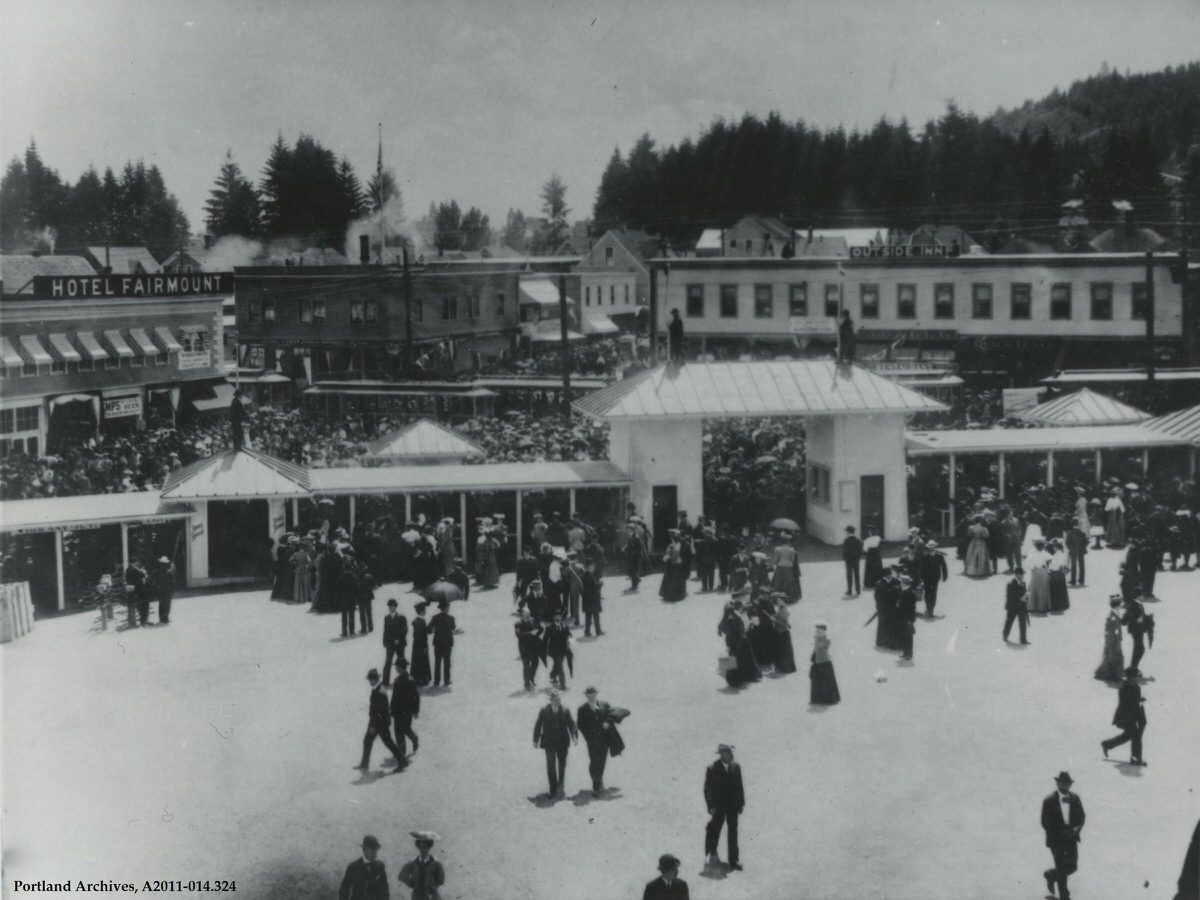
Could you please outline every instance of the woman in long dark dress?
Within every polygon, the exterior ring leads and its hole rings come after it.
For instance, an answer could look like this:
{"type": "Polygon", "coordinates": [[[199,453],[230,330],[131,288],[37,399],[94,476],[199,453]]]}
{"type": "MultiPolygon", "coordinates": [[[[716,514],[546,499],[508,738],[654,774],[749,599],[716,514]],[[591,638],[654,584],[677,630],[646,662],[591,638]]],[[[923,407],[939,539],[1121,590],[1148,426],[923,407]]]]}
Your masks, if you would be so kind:
{"type": "Polygon", "coordinates": [[[273,585],[270,597],[273,600],[282,600],[289,601],[293,600],[294,578],[291,562],[291,557],[295,550],[295,535],[285,534],[280,537],[279,542],[274,554],[273,585]]]}
{"type": "Polygon", "coordinates": [[[774,666],[776,655],[776,637],[773,616],[773,598],[763,595],[752,608],[750,621],[749,638],[758,665],[764,668],[774,666]]]}
{"type": "Polygon", "coordinates": [[[776,595],[773,622],[776,634],[776,653],[774,670],[776,674],[791,674],[797,671],[795,660],[789,620],[790,614],[787,607],[786,595],[776,595]]]}
{"type": "Polygon", "coordinates": [[[1066,574],[1068,559],[1059,541],[1051,541],[1048,547],[1050,554],[1050,559],[1047,565],[1049,589],[1049,608],[1051,612],[1060,612],[1069,609],[1070,605],[1066,574]]]}
{"type": "Polygon", "coordinates": [[[863,588],[873,588],[882,576],[883,568],[880,550],[881,537],[868,527],[867,534],[863,542],[864,552],[864,563],[863,588]]]}
{"type": "Polygon", "coordinates": [[[428,641],[428,624],[424,617],[428,603],[421,602],[415,605],[416,614],[411,625],[411,637],[412,641],[410,670],[413,680],[419,687],[428,685],[432,679],[429,656],[428,641]]]}
{"type": "Polygon", "coordinates": [[[826,634],[827,628],[825,624],[818,622],[815,626],[814,649],[811,657],[810,680],[810,703],[814,705],[831,705],[840,702],[840,696],[832,663],[829,657],[830,642],[826,634]]]}
{"type": "Polygon", "coordinates": [[[666,602],[678,602],[687,596],[687,585],[688,569],[683,565],[682,546],[680,540],[681,532],[677,529],[669,529],[670,542],[663,556],[665,568],[660,587],[660,597],[666,602]]]}
{"type": "Polygon", "coordinates": [[[1110,613],[1105,622],[1105,637],[1102,661],[1094,674],[1095,678],[1111,682],[1120,682],[1124,676],[1124,661],[1122,644],[1123,632],[1122,619],[1120,611],[1122,600],[1119,594],[1110,598],[1110,613]]]}
{"type": "Polygon", "coordinates": [[[774,549],[772,564],[774,571],[772,579],[772,587],[773,591],[783,592],[788,598],[788,602],[793,603],[801,599],[801,588],[799,574],[798,554],[795,548],[788,542],[790,536],[788,532],[781,532],[781,539],[774,549]]]}

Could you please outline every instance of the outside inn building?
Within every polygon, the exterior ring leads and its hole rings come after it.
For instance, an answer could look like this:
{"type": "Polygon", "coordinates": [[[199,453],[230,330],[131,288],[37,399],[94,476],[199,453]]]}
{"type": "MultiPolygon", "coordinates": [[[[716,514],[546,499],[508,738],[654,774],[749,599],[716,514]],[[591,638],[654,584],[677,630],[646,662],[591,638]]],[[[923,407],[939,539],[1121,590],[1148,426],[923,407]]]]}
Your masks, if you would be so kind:
{"type": "Polygon", "coordinates": [[[1142,254],[967,255],[952,257],[942,248],[851,248],[850,258],[749,258],[727,257],[655,260],[657,331],[663,337],[672,309],[680,310],[689,351],[736,357],[754,345],[784,353],[800,346],[816,356],[832,353],[839,303],[852,314],[858,334],[858,359],[933,359],[966,372],[991,375],[1001,384],[1026,386],[1060,368],[1143,365],[1149,361],[1147,317],[1152,309],[1157,363],[1184,365],[1189,335],[1195,341],[1197,314],[1184,308],[1175,255],[1148,259],[1142,254]],[[895,257],[896,249],[918,254],[895,257]]]}
{"type": "Polygon", "coordinates": [[[232,290],[232,278],[227,272],[186,275],[132,274],[98,275],[82,257],[7,256],[0,258],[3,294],[0,304],[0,456],[19,450],[31,455],[51,452],[63,438],[126,432],[156,421],[172,422],[212,397],[212,386],[223,378],[221,303],[232,290]]]}

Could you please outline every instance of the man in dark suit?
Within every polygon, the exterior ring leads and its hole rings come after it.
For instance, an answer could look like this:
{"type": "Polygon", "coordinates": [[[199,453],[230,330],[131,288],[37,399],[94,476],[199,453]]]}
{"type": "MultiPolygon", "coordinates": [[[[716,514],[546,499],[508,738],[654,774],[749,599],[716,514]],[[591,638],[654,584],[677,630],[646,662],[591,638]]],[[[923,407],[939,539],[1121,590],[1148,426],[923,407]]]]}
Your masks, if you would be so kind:
{"type": "Polygon", "coordinates": [[[129,627],[135,627],[134,616],[134,610],[136,606],[138,625],[149,626],[149,598],[148,575],[143,566],[140,558],[136,557],[131,560],[124,573],[125,586],[127,597],[131,598],[131,602],[127,601],[129,612],[129,627]]]}
{"type": "Polygon", "coordinates": [[[900,589],[896,603],[896,626],[903,660],[912,660],[913,656],[917,598],[913,586],[913,579],[908,573],[900,575],[900,589]]]}
{"type": "Polygon", "coordinates": [[[1054,860],[1054,867],[1043,872],[1049,893],[1053,895],[1057,883],[1060,900],[1069,900],[1068,876],[1077,870],[1079,837],[1086,818],[1080,798],[1070,790],[1073,781],[1068,773],[1063,770],[1056,778],[1057,790],[1044,798],[1041,813],[1041,824],[1044,830],[1046,846],[1050,849],[1054,860]]]}
{"type": "Polygon", "coordinates": [[[389,888],[384,864],[376,858],[380,845],[379,841],[372,835],[366,835],[362,842],[362,856],[348,865],[339,892],[339,900],[389,900],[389,888]]]}
{"type": "Polygon", "coordinates": [[[549,797],[554,798],[565,796],[565,773],[569,744],[578,744],[578,729],[569,711],[562,706],[559,692],[555,690],[550,693],[550,703],[539,711],[533,734],[533,747],[545,750],[547,775],[549,784],[549,797]]]}
{"type": "Polygon", "coordinates": [[[439,612],[431,618],[430,625],[434,655],[434,674],[433,685],[437,686],[442,683],[444,671],[444,684],[448,687],[451,683],[451,659],[456,623],[454,617],[448,613],[450,602],[443,600],[439,605],[439,612]]]}
{"type": "Polygon", "coordinates": [[[1006,616],[1003,632],[1003,638],[1006,644],[1014,621],[1018,623],[1021,644],[1028,644],[1027,637],[1028,609],[1027,601],[1028,589],[1023,579],[1024,572],[1022,568],[1018,567],[1014,570],[1013,577],[1006,586],[1006,600],[1005,604],[1006,616]]]}
{"type": "Polygon", "coordinates": [[[1145,652],[1144,636],[1145,632],[1145,609],[1139,598],[1130,597],[1125,600],[1125,612],[1122,618],[1122,624],[1126,626],[1133,643],[1133,650],[1130,665],[1126,669],[1126,674],[1140,675],[1139,664],[1145,652]]]}
{"type": "Polygon", "coordinates": [[[658,867],[660,876],[647,884],[643,894],[643,900],[689,900],[689,894],[687,884],[678,877],[680,862],[677,858],[670,854],[665,854],[660,857],[658,867]]]}
{"type": "Polygon", "coordinates": [[[589,757],[589,771],[592,781],[592,795],[597,798],[604,789],[603,778],[609,751],[608,730],[612,727],[608,717],[611,708],[609,704],[598,700],[598,693],[596,687],[590,686],[585,690],[586,702],[579,707],[576,716],[578,730],[583,736],[586,743],[589,757]]]}
{"type": "Polygon", "coordinates": [[[418,751],[419,738],[412,728],[413,719],[419,717],[420,697],[419,690],[409,674],[406,664],[401,660],[397,665],[397,676],[390,703],[390,710],[394,727],[395,740],[402,754],[406,754],[406,739],[411,740],[414,754],[418,751]]]}
{"type": "Polygon", "coordinates": [[[383,673],[383,686],[390,687],[393,662],[399,665],[407,665],[405,653],[408,635],[408,624],[406,618],[397,611],[398,603],[394,598],[387,601],[388,612],[383,621],[383,644],[386,650],[385,665],[383,673]]]}
{"type": "Polygon", "coordinates": [[[846,572],[846,580],[847,588],[844,597],[859,596],[861,591],[860,570],[860,563],[863,553],[863,544],[861,539],[856,536],[854,526],[847,526],[845,530],[846,536],[843,542],[842,554],[846,572]]]}
{"type": "Polygon", "coordinates": [[[704,787],[704,795],[710,819],[706,828],[705,851],[709,865],[720,865],[717,850],[722,826],[727,825],[728,864],[731,869],[741,870],[737,835],[738,819],[745,806],[744,790],[740,766],[733,759],[733,746],[721,743],[718,748],[720,758],[707,768],[704,787]]]}
{"type": "Polygon", "coordinates": [[[1069,585],[1085,586],[1086,562],[1085,557],[1087,553],[1089,537],[1077,523],[1071,527],[1066,536],[1065,543],[1068,552],[1070,564],[1070,570],[1069,585]]]}
{"type": "Polygon", "coordinates": [[[1133,675],[1127,674],[1119,690],[1118,705],[1113,717],[1112,724],[1120,728],[1122,733],[1118,736],[1101,742],[1104,757],[1108,758],[1108,751],[1127,742],[1131,742],[1131,763],[1140,766],[1147,765],[1142,757],[1142,735],[1147,723],[1140,686],[1133,675]]]}
{"type": "Polygon", "coordinates": [[[564,660],[570,651],[570,631],[568,626],[563,622],[561,612],[555,611],[552,623],[546,627],[544,637],[543,656],[549,656],[553,661],[550,677],[551,684],[566,690],[564,660]]]}
{"type": "Polygon", "coordinates": [[[368,728],[363,740],[363,750],[361,762],[355,768],[363,770],[369,769],[370,754],[376,737],[380,738],[388,749],[392,751],[397,767],[403,767],[405,756],[396,745],[391,736],[388,699],[382,687],[378,670],[372,668],[367,675],[367,679],[371,685],[371,692],[369,702],[369,717],[368,728]]]}
{"type": "Polygon", "coordinates": [[[927,618],[933,618],[940,583],[948,580],[948,568],[945,560],[945,556],[938,548],[936,541],[930,539],[925,546],[925,551],[918,560],[918,566],[923,587],[927,618]]]}

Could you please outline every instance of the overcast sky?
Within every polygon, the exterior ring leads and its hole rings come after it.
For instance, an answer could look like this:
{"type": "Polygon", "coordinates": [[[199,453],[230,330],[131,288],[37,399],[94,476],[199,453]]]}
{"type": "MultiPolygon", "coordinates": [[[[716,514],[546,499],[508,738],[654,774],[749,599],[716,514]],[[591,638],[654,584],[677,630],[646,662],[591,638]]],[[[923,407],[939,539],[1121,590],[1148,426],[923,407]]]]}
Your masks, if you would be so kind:
{"type": "Polygon", "coordinates": [[[230,0],[2,0],[0,28],[0,155],[5,163],[35,137],[44,160],[73,182],[90,163],[100,169],[139,157],[158,165],[198,232],[203,230],[203,204],[227,147],[248,174],[257,177],[274,136],[307,132],[352,161],[364,182],[375,166],[377,122],[382,122],[385,159],[399,177],[410,219],[441,199],[479,206],[500,225],[509,206],[537,214],[539,187],[554,170],[565,179],[573,218],[589,215],[601,173],[615,145],[625,151],[644,130],[665,146],[693,134],[716,118],[771,111],[823,126],[867,127],[882,115],[919,124],[940,113],[948,99],[980,114],[1035,98],[1108,65],[1120,70],[1148,71],[1200,58],[1200,0],[1048,0],[980,3],[963,0],[839,0],[800,2],[649,0],[640,3],[483,0],[476,2],[234,2],[230,0]]]}

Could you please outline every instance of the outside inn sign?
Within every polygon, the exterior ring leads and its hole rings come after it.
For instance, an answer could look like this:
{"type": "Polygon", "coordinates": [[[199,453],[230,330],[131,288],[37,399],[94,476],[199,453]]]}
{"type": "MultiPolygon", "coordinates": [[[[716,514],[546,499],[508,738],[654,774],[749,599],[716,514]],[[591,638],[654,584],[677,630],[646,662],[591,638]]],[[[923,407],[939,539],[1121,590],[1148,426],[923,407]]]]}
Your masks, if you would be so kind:
{"type": "Polygon", "coordinates": [[[95,299],[125,297],[178,297],[214,294],[232,294],[234,289],[234,275],[230,272],[216,273],[155,274],[151,275],[37,276],[33,278],[33,295],[35,299],[95,299]]]}

